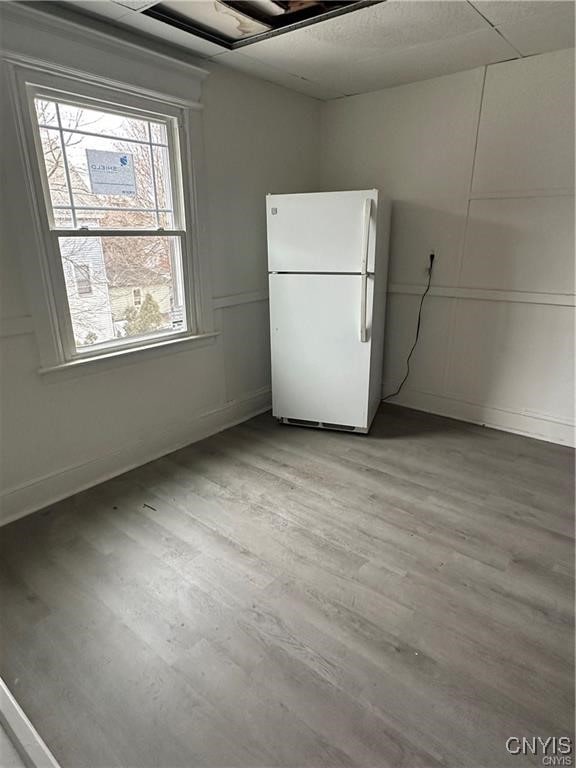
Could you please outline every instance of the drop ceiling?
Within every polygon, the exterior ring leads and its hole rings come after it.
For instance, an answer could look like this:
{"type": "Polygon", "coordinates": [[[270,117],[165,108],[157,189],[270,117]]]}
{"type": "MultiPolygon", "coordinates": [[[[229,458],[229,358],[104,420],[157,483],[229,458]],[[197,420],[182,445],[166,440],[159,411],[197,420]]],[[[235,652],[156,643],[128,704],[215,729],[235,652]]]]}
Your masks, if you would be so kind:
{"type": "MultiPolygon", "coordinates": [[[[105,17],[111,25],[128,27],[186,49],[202,58],[217,62],[323,100],[361,93],[572,46],[574,42],[574,0],[388,0],[358,7],[349,12],[265,38],[258,37],[235,50],[148,16],[144,11],[155,3],[144,0],[69,0],[66,4],[79,11],[105,17]]],[[[215,0],[192,0],[194,4],[214,5],[215,0]]],[[[177,8],[179,2],[190,4],[190,0],[170,0],[171,8],[177,8]]]]}
{"type": "MultiPolygon", "coordinates": [[[[289,30],[301,27],[373,4],[380,0],[161,0],[142,10],[143,14],[172,26],[221,45],[228,50],[252,44],[257,40],[284,33],[289,30]]],[[[119,4],[123,0],[113,0],[119,4]]]]}

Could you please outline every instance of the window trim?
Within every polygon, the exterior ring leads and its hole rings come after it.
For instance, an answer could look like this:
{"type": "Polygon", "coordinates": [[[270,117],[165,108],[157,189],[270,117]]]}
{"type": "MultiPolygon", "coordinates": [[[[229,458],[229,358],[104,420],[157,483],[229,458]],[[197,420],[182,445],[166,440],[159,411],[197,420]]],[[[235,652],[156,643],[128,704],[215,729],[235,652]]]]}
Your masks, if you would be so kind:
{"type": "Polygon", "coordinates": [[[212,345],[220,335],[221,331],[212,331],[182,338],[172,338],[142,345],[124,350],[115,350],[109,353],[64,362],[53,365],[41,366],[38,370],[39,375],[66,374],[74,376],[79,373],[98,372],[118,367],[119,361],[123,364],[133,364],[145,358],[157,357],[186,351],[191,348],[196,349],[212,345]]]}
{"type": "Polygon", "coordinates": [[[142,349],[164,348],[172,342],[202,340],[214,336],[212,304],[205,292],[210,281],[204,257],[200,260],[200,244],[206,228],[198,216],[198,182],[196,176],[198,162],[202,168],[201,130],[197,114],[202,105],[108,79],[98,83],[90,74],[8,54],[2,57],[8,68],[10,92],[16,121],[27,186],[27,195],[35,230],[38,258],[28,258],[27,276],[33,297],[35,326],[38,337],[42,371],[68,367],[73,363],[96,361],[100,358],[119,360],[123,355],[142,349]],[[55,91],[69,103],[75,97],[85,105],[91,100],[101,108],[106,104],[125,114],[133,110],[139,116],[149,116],[154,122],[171,120],[177,140],[173,144],[174,152],[169,152],[173,186],[181,191],[174,203],[180,202],[179,221],[187,224],[185,230],[90,230],[90,235],[178,236],[181,242],[184,303],[187,320],[187,330],[142,337],[107,345],[100,349],[77,350],[73,336],[68,301],[57,237],[86,236],[86,231],[50,228],[49,209],[45,203],[46,188],[42,152],[38,153],[39,130],[33,100],[38,95],[47,94],[55,91]]]}
{"type": "Polygon", "coordinates": [[[165,106],[162,113],[142,108],[136,109],[111,95],[106,100],[95,98],[94,93],[84,94],[70,93],[54,87],[52,83],[41,84],[26,82],[25,89],[36,154],[36,160],[41,178],[44,197],[45,216],[40,218],[46,240],[53,290],[56,297],[57,320],[66,361],[102,355],[115,350],[124,350],[149,344],[161,339],[182,338],[197,333],[197,320],[189,290],[190,280],[188,270],[192,259],[188,244],[185,208],[185,191],[180,171],[181,165],[180,132],[178,128],[182,121],[181,111],[169,109],[165,106]],[[49,183],[46,174],[40,131],[34,102],[37,98],[69,104],[76,104],[96,109],[113,113],[165,123],[167,132],[175,225],[174,229],[132,230],[128,228],[108,230],[103,229],[59,228],[55,226],[49,183]],[[123,338],[83,348],[77,346],[74,334],[69,301],[58,238],[67,237],[99,238],[107,235],[119,237],[173,236],[178,238],[180,245],[184,290],[184,309],[186,320],[186,330],[123,338]]]}

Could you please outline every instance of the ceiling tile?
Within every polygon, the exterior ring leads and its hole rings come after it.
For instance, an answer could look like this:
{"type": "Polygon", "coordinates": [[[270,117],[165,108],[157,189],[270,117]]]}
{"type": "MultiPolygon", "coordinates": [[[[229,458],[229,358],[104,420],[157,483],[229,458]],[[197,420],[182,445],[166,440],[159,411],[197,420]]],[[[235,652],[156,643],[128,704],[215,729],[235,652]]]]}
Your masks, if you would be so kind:
{"type": "Polygon", "coordinates": [[[213,62],[224,64],[242,72],[291,89],[312,97],[323,100],[337,98],[345,94],[304,78],[301,78],[250,57],[238,51],[227,51],[212,58],[213,62]]]}
{"type": "Polygon", "coordinates": [[[388,52],[438,40],[447,39],[470,32],[483,29],[490,30],[490,25],[466,2],[459,0],[389,0],[383,3],[356,11],[247,46],[241,50],[249,56],[298,76],[318,81],[315,72],[345,67],[363,59],[369,59],[388,52]]]}
{"type": "Polygon", "coordinates": [[[360,44],[367,48],[379,51],[442,39],[472,31],[486,26],[485,21],[479,17],[465,0],[387,0],[379,4],[362,9],[304,28],[308,36],[318,41],[356,48],[360,44]]]}
{"type": "Polygon", "coordinates": [[[575,42],[574,25],[574,7],[571,2],[567,13],[541,18],[542,17],[528,19],[523,22],[509,25],[505,24],[497,28],[507,40],[522,54],[526,56],[567,48],[574,47],[575,42]]]}
{"type": "Polygon", "coordinates": [[[137,11],[142,11],[151,6],[155,4],[156,0],[111,0],[116,4],[127,7],[129,9],[137,11]]]}
{"type": "Polygon", "coordinates": [[[574,7],[573,0],[471,0],[473,6],[494,25],[511,24],[523,21],[529,18],[561,14],[574,7]]]}
{"type": "Polygon", "coordinates": [[[74,3],[70,2],[66,3],[67,6],[73,8],[74,10],[87,11],[91,13],[111,19],[118,19],[126,15],[130,12],[128,8],[114,2],[106,0],[76,0],[74,3]]]}
{"type": "Polygon", "coordinates": [[[316,66],[314,81],[335,91],[348,95],[366,92],[431,78],[519,57],[517,53],[494,29],[487,29],[429,44],[400,49],[383,55],[358,61],[340,62],[339,66],[316,66]]]}

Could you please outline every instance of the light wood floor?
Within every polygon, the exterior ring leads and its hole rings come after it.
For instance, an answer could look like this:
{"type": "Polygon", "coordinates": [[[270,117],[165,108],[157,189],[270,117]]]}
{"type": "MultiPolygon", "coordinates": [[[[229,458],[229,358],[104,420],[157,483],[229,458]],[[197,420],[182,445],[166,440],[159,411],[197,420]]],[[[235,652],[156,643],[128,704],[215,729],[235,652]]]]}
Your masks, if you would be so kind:
{"type": "Polygon", "coordinates": [[[568,448],[387,406],[368,437],[278,426],[268,414],[177,452],[0,530],[2,632],[1,674],[63,768],[249,766],[412,768],[423,766],[542,766],[541,758],[508,757],[504,743],[511,736],[573,736],[573,454],[568,448]]]}

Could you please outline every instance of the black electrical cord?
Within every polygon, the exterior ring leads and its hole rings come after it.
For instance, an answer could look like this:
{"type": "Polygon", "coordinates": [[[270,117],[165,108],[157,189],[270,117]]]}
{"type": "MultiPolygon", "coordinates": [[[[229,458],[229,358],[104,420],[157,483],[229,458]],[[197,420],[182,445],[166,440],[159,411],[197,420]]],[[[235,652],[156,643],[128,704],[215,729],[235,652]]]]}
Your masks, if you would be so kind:
{"type": "Polygon", "coordinates": [[[430,289],[433,265],[435,254],[431,253],[429,258],[430,262],[428,270],[428,279],[426,287],[421,297],[418,314],[416,333],[415,339],[407,358],[406,365],[406,373],[403,379],[395,391],[385,396],[382,401],[385,401],[399,394],[402,388],[409,376],[410,372],[410,361],[417,344],[421,326],[421,317],[424,300],[430,289]]]}

